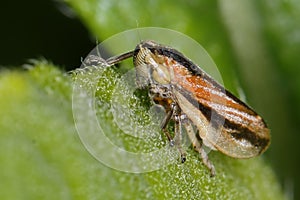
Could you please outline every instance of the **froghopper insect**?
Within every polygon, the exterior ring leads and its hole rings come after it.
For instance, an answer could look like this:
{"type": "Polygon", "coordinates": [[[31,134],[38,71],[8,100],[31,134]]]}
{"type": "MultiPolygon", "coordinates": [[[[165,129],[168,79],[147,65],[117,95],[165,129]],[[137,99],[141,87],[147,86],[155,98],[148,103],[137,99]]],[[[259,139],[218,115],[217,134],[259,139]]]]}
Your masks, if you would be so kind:
{"type": "Polygon", "coordinates": [[[203,147],[206,146],[213,150],[217,150],[228,156],[235,158],[249,158],[257,156],[264,152],[270,144],[270,132],[264,120],[256,112],[214,80],[197,65],[178,51],[170,47],[165,46],[152,41],[143,41],[132,51],[116,56],[104,60],[96,57],[90,58],[88,64],[96,63],[100,63],[111,66],[131,57],[136,70],[136,81],[138,88],[149,89],[149,95],[153,102],[164,107],[166,115],[161,124],[162,129],[168,138],[171,145],[175,145],[178,149],[180,153],[182,162],[186,161],[186,153],[182,150],[180,139],[182,128],[185,128],[187,134],[192,144],[194,149],[198,152],[204,163],[210,171],[212,177],[215,175],[215,168],[208,158],[207,154],[203,147]],[[174,138],[168,133],[167,126],[171,119],[175,122],[174,138]]]}

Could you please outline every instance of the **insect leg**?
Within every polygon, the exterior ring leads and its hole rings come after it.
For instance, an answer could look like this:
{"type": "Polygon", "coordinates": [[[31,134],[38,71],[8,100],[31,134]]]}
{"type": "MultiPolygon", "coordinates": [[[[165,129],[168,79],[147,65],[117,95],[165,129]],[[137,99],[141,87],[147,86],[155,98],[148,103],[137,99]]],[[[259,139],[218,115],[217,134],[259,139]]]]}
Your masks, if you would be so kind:
{"type": "Polygon", "coordinates": [[[181,158],[181,162],[184,163],[186,160],[186,154],[184,150],[183,150],[181,146],[182,140],[182,124],[181,115],[175,115],[175,137],[174,135],[175,140],[175,144],[177,148],[180,153],[181,158]]]}
{"type": "Polygon", "coordinates": [[[174,146],[174,141],[167,129],[167,124],[168,124],[170,120],[173,115],[173,109],[170,109],[167,114],[164,118],[161,124],[161,128],[167,137],[170,143],[170,146],[174,146]]]}
{"type": "Polygon", "coordinates": [[[175,113],[179,112],[175,109],[177,109],[177,105],[173,104],[170,105],[170,109],[167,113],[161,124],[161,127],[164,132],[168,138],[170,142],[170,146],[174,146],[175,145],[179,152],[181,157],[181,161],[183,164],[186,160],[186,154],[182,148],[181,146],[182,138],[182,125],[181,116],[175,113]],[[167,125],[169,122],[174,116],[175,124],[175,133],[174,138],[172,138],[167,129],[167,125]]]}
{"type": "Polygon", "coordinates": [[[199,153],[202,160],[205,166],[210,170],[211,176],[212,178],[216,174],[214,165],[212,164],[208,158],[208,156],[203,147],[202,142],[201,140],[200,142],[196,136],[195,132],[190,122],[186,122],[184,125],[187,132],[188,136],[190,139],[194,149],[199,153]]]}

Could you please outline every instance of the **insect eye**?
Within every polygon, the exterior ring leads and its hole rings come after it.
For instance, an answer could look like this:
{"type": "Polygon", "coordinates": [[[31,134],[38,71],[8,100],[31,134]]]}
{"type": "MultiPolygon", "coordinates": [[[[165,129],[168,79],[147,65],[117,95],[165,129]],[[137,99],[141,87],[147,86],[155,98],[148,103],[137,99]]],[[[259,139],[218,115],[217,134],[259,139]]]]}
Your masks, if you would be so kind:
{"type": "Polygon", "coordinates": [[[157,66],[154,70],[152,76],[153,74],[153,79],[157,82],[161,84],[169,84],[170,82],[170,75],[166,67],[162,65],[157,65],[157,66]]]}

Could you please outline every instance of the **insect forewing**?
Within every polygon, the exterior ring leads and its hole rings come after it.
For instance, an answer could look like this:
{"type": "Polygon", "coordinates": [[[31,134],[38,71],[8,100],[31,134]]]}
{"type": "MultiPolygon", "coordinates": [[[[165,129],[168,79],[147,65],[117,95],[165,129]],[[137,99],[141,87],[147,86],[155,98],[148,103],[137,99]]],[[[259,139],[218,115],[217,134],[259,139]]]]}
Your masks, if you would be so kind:
{"type": "MultiPolygon", "coordinates": [[[[138,58],[153,66],[149,69],[157,69],[157,74],[152,73],[152,76],[161,84],[166,84],[171,86],[172,92],[174,99],[182,110],[198,129],[200,137],[205,145],[213,149],[216,149],[229,156],[237,158],[247,158],[256,156],[266,150],[270,142],[270,134],[266,124],[262,118],[257,113],[215,81],[187,58],[183,56],[180,52],[168,47],[162,46],[153,42],[146,41],[138,45],[135,51],[147,50],[146,55],[152,55],[148,58],[138,58]],[[166,77],[162,81],[162,77],[166,77]]],[[[149,79],[147,76],[143,78],[149,79]]]]}

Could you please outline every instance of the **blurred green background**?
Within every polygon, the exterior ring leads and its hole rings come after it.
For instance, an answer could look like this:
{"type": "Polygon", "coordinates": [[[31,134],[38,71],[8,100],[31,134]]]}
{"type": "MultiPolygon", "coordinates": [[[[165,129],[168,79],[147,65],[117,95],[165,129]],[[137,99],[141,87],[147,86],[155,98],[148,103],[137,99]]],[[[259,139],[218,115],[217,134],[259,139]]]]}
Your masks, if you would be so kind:
{"type": "Polygon", "coordinates": [[[69,0],[64,2],[30,0],[14,2],[10,1],[3,2],[0,8],[1,35],[0,63],[3,75],[10,68],[24,70],[20,66],[27,63],[27,59],[43,57],[67,71],[79,67],[81,63],[81,59],[96,45],[96,40],[100,41],[120,32],[137,27],[152,26],[168,28],[181,32],[195,39],[205,48],[216,63],[223,77],[224,83],[227,89],[240,96],[245,95],[248,104],[264,117],[271,130],[272,142],[270,149],[262,156],[273,168],[285,194],[291,198],[300,199],[300,175],[298,171],[300,167],[299,145],[300,115],[300,68],[298,63],[300,50],[300,2],[294,0],[238,1],[181,0],[171,1],[138,1],[92,0],[86,1],[76,0],[69,0]]]}

